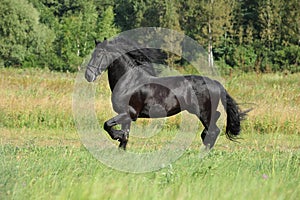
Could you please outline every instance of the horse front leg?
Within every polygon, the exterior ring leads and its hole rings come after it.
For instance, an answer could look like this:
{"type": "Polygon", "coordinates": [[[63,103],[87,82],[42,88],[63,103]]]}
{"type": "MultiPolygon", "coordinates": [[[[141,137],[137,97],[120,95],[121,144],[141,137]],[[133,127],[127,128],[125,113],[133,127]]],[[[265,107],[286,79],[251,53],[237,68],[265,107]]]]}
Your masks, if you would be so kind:
{"type": "Polygon", "coordinates": [[[110,137],[114,140],[118,140],[120,143],[119,147],[125,150],[128,139],[131,121],[131,120],[130,116],[126,113],[122,113],[112,118],[104,123],[104,129],[109,133],[110,137]],[[113,128],[115,126],[119,124],[123,125],[122,126],[121,130],[117,130],[113,128]]]}
{"type": "Polygon", "coordinates": [[[120,141],[119,148],[125,150],[126,150],[126,147],[129,137],[130,128],[131,122],[127,122],[129,123],[123,123],[121,129],[124,133],[124,138],[123,136],[122,140],[118,140],[120,141]]]}

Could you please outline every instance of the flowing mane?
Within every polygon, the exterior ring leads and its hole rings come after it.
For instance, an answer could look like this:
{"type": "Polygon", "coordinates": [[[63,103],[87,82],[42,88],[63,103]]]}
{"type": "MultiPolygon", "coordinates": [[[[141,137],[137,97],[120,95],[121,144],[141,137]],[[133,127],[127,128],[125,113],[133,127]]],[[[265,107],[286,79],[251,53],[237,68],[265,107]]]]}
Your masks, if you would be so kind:
{"type": "MultiPolygon", "coordinates": [[[[149,48],[138,44],[123,37],[117,37],[107,43],[106,49],[111,50],[113,49],[115,51],[121,53],[122,56],[128,56],[128,57],[135,66],[138,66],[149,72],[153,70],[154,70],[153,65],[153,63],[163,64],[167,64],[165,62],[168,57],[166,52],[162,51],[161,49],[149,48]]],[[[156,74],[150,73],[154,76],[156,74]]]]}

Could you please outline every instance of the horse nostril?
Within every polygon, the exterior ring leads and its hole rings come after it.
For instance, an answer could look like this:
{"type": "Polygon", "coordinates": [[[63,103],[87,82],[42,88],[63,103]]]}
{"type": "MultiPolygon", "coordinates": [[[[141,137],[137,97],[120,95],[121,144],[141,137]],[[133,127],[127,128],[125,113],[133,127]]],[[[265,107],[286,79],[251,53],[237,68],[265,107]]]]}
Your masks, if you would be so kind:
{"type": "Polygon", "coordinates": [[[85,79],[89,82],[93,82],[95,79],[95,75],[88,70],[87,70],[85,74],[85,79]]]}

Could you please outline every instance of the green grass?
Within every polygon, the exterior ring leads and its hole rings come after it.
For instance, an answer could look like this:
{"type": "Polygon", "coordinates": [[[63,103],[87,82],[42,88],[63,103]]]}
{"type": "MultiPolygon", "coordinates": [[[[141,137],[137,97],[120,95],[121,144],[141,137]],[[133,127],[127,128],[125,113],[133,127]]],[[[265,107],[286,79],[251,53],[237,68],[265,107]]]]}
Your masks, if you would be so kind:
{"type": "Polygon", "coordinates": [[[39,147],[35,146],[19,147],[7,145],[1,147],[1,188],[0,193],[2,198],[25,199],[203,199],[296,199],[300,196],[299,175],[300,154],[292,151],[285,151],[273,149],[269,152],[260,147],[250,150],[241,148],[232,151],[216,149],[203,159],[199,159],[199,152],[195,150],[187,151],[178,161],[159,171],[143,174],[133,174],[116,171],[105,166],[91,156],[84,148],[70,147],[39,147]]]}
{"type": "MultiPolygon", "coordinates": [[[[72,110],[72,96],[76,74],[64,74],[35,69],[24,70],[10,69],[0,69],[0,199],[298,199],[300,195],[300,127],[299,123],[300,117],[300,89],[299,74],[291,74],[286,76],[279,74],[267,74],[263,75],[249,74],[236,74],[232,77],[225,77],[226,81],[225,85],[230,94],[240,102],[255,103],[254,109],[243,124],[242,138],[239,143],[230,142],[222,134],[213,151],[200,160],[200,127],[192,144],[179,159],[161,170],[139,174],[121,172],[106,166],[92,156],[83,146],[76,131],[72,110]]],[[[181,120],[179,116],[168,119],[165,123],[164,127],[155,137],[142,139],[131,137],[128,146],[128,151],[145,151],[159,148],[172,137],[181,120]]],[[[109,93],[106,76],[96,83],[96,106],[98,120],[101,126],[103,121],[114,115],[110,108],[109,93]]],[[[146,120],[139,120],[133,128],[133,132],[139,133],[140,128],[149,126],[150,122],[146,120]]],[[[243,108],[251,107],[253,104],[243,104],[243,108]]]]}

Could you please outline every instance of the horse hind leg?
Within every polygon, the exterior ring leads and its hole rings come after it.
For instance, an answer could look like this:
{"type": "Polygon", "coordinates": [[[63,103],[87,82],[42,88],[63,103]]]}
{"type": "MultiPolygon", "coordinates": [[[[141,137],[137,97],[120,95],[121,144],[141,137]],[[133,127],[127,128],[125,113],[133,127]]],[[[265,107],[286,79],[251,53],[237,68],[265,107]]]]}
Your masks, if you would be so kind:
{"type": "Polygon", "coordinates": [[[203,123],[203,120],[201,120],[205,127],[205,128],[201,134],[201,136],[203,143],[206,147],[206,148],[210,149],[214,146],[217,139],[219,135],[220,131],[220,130],[217,125],[217,122],[220,116],[220,112],[218,111],[216,111],[211,117],[210,123],[203,123]]]}

